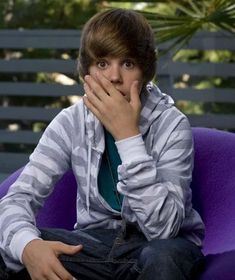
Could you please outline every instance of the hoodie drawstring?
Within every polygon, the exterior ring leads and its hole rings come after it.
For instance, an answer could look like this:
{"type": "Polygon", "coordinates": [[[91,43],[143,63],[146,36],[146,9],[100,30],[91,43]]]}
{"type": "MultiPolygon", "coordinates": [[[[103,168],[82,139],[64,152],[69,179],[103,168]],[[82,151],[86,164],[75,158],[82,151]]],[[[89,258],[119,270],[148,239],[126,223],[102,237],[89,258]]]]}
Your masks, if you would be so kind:
{"type": "Polygon", "coordinates": [[[88,156],[87,173],[87,180],[86,197],[86,204],[88,215],[90,211],[90,184],[91,168],[91,143],[89,140],[88,147],[88,156]]]}

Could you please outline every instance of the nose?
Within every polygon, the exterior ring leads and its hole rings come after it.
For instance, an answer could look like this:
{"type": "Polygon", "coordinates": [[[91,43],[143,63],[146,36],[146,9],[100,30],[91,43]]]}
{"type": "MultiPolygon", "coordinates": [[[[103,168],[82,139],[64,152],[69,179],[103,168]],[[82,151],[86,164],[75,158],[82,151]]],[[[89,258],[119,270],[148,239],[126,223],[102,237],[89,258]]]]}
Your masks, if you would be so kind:
{"type": "Polygon", "coordinates": [[[114,65],[108,69],[107,77],[109,80],[111,82],[115,84],[117,83],[121,83],[122,81],[121,69],[120,68],[118,65],[114,65]]]}

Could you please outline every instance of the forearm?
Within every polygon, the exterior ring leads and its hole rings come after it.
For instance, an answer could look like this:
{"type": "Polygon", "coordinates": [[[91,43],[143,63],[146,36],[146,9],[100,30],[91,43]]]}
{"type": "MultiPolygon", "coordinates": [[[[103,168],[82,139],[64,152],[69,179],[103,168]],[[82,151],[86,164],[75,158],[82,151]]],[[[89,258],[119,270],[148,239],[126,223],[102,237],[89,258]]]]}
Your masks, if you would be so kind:
{"type": "Polygon", "coordinates": [[[7,266],[15,271],[22,262],[21,258],[22,252],[26,244],[32,240],[39,238],[40,234],[35,225],[35,219],[30,205],[29,200],[26,195],[14,194],[13,192],[9,192],[5,198],[1,200],[0,207],[0,217],[1,239],[0,246],[2,250],[3,254],[3,258],[7,266]]]}
{"type": "Polygon", "coordinates": [[[30,157],[30,160],[16,181],[10,188],[7,195],[0,201],[0,208],[1,248],[10,259],[20,262],[22,251],[25,245],[33,239],[38,238],[40,234],[35,225],[35,216],[38,210],[42,207],[47,196],[49,196],[53,189],[55,183],[64,173],[69,167],[69,150],[64,146],[61,138],[63,134],[58,124],[57,126],[55,120],[47,129],[43,135],[37,147],[30,157]]]}
{"type": "Polygon", "coordinates": [[[126,216],[127,219],[135,219],[148,239],[157,238],[166,238],[176,236],[185,217],[185,203],[189,190],[189,186],[191,179],[191,172],[192,168],[191,164],[192,150],[191,145],[189,149],[183,150],[171,157],[165,153],[160,160],[147,153],[141,135],[117,143],[119,153],[122,160],[122,164],[119,168],[119,172],[120,180],[118,185],[118,189],[124,196],[123,206],[131,210],[126,216]]]}

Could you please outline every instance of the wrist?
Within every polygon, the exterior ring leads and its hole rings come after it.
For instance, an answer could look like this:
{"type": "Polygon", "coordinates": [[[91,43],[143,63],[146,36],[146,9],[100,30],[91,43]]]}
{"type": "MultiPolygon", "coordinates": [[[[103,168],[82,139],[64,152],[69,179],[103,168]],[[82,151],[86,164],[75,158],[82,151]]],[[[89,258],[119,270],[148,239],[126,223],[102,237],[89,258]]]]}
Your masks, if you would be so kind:
{"type": "Polygon", "coordinates": [[[18,232],[14,235],[10,244],[10,250],[14,259],[19,260],[22,264],[22,255],[24,250],[28,243],[29,243],[33,240],[37,239],[41,239],[40,238],[37,234],[27,230],[26,230],[18,232]]]}
{"type": "Polygon", "coordinates": [[[145,158],[146,160],[146,155],[147,153],[143,139],[141,134],[138,134],[138,135],[125,139],[118,141],[115,142],[116,145],[122,162],[124,164],[129,163],[130,161],[134,162],[135,161],[141,161],[145,158]]]}
{"type": "Polygon", "coordinates": [[[27,263],[28,256],[29,258],[32,254],[31,253],[33,247],[36,246],[37,246],[39,240],[40,243],[43,240],[41,239],[34,239],[32,240],[26,244],[22,252],[21,260],[24,265],[28,264],[27,263]]]}
{"type": "Polygon", "coordinates": [[[113,136],[115,140],[115,141],[119,141],[129,138],[136,136],[140,134],[140,132],[138,128],[136,128],[134,129],[125,131],[124,129],[123,129],[119,131],[114,135],[113,136]]]}

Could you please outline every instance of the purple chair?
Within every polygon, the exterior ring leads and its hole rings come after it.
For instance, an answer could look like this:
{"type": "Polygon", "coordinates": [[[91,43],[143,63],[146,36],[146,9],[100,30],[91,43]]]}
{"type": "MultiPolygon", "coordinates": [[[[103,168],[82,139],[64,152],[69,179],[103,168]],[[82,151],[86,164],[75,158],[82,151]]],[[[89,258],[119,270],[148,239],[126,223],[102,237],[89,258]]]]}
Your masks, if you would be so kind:
{"type": "MultiPolygon", "coordinates": [[[[195,143],[195,166],[193,176],[192,188],[193,194],[193,205],[200,213],[205,223],[206,229],[203,251],[206,256],[206,267],[199,280],[235,280],[235,267],[234,263],[235,257],[235,162],[235,134],[206,128],[194,128],[193,131],[195,143]]],[[[39,227],[59,227],[72,229],[76,219],[75,202],[76,204],[76,183],[72,172],[68,171],[56,185],[53,193],[47,200],[44,207],[39,213],[37,217],[37,223],[39,227]]],[[[22,168],[13,174],[0,185],[0,198],[6,193],[9,187],[16,179],[22,170],[22,168]]]]}
{"type": "Polygon", "coordinates": [[[192,183],[193,199],[193,204],[200,214],[205,224],[206,232],[204,242],[203,251],[206,256],[206,268],[199,280],[235,280],[235,267],[234,263],[235,259],[235,167],[235,134],[211,129],[201,128],[193,128],[195,144],[195,164],[192,183]]]}

